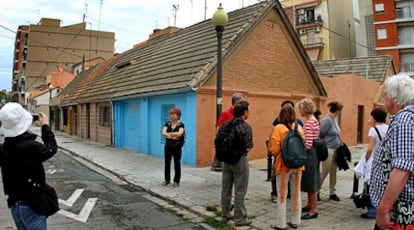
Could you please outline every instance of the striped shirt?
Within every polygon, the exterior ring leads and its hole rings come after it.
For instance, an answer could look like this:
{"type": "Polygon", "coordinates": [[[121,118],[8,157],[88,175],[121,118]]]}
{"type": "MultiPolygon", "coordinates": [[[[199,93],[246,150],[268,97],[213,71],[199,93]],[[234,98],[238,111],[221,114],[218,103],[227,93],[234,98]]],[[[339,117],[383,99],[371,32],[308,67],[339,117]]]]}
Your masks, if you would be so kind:
{"type": "Polygon", "coordinates": [[[372,165],[370,187],[369,191],[370,191],[371,200],[376,207],[378,206],[384,193],[388,179],[384,178],[384,163],[390,162],[391,166],[391,171],[394,167],[411,173],[406,184],[399,198],[405,200],[414,201],[414,119],[414,105],[407,106],[401,111],[395,115],[391,116],[390,115],[391,123],[387,132],[381,148],[375,148],[374,157],[372,165]],[[387,156],[384,158],[384,150],[388,150],[389,160],[387,156]]]}
{"type": "Polygon", "coordinates": [[[305,122],[303,128],[305,139],[305,149],[308,150],[312,147],[313,144],[313,140],[319,137],[320,131],[319,122],[315,119],[310,119],[306,121],[305,122]]]}

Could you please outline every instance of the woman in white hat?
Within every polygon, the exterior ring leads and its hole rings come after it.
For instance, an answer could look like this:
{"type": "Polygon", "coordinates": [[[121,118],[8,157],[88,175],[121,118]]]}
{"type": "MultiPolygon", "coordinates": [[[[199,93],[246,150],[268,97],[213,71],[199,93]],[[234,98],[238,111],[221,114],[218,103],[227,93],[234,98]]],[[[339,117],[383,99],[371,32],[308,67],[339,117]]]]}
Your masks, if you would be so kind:
{"type": "Polygon", "coordinates": [[[42,163],[57,153],[57,145],[54,134],[51,130],[48,124],[48,117],[43,113],[39,113],[38,120],[41,125],[41,130],[43,143],[36,141],[36,135],[29,132],[28,131],[33,121],[34,116],[17,103],[9,102],[0,109],[0,123],[1,121],[0,133],[5,137],[4,142],[0,147],[0,163],[3,181],[4,191],[8,198],[7,202],[13,218],[18,230],[28,229],[35,230],[43,230],[47,229],[46,217],[51,214],[42,213],[35,204],[36,199],[33,192],[33,186],[39,186],[46,185],[44,168],[42,163]]]}

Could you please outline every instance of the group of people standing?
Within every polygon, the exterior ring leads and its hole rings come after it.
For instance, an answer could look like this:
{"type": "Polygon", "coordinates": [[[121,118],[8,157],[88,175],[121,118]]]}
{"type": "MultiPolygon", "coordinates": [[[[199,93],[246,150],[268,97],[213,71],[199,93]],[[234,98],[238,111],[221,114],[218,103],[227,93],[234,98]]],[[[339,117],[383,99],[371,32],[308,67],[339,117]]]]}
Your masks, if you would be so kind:
{"type": "Polygon", "coordinates": [[[276,224],[271,226],[274,229],[286,229],[287,225],[292,228],[297,228],[302,219],[311,219],[318,218],[318,211],[317,207],[318,195],[321,185],[328,174],[330,174],[330,194],[329,199],[339,201],[339,197],[335,194],[336,178],[336,165],[334,157],[334,152],[341,142],[340,137],[340,130],[337,124],[336,118],[340,113],[343,107],[341,103],[337,102],[332,102],[328,104],[330,111],[319,124],[319,118],[320,112],[310,98],[304,98],[298,102],[298,106],[301,118],[297,117],[294,108],[294,103],[290,101],[286,101],[282,103],[281,110],[277,118],[271,133],[268,144],[268,154],[274,156],[275,160],[273,166],[273,170],[276,186],[276,192],[272,191],[272,202],[275,198],[273,194],[277,193],[276,203],[277,211],[276,224]],[[283,142],[289,131],[288,127],[293,128],[299,123],[298,130],[304,141],[307,158],[304,166],[292,169],[287,167],[284,163],[281,154],[283,147],[283,142]],[[322,164],[322,178],[320,171],[320,162],[313,141],[319,137],[323,138],[328,148],[329,153],[328,158],[322,164]],[[292,200],[291,215],[287,222],[286,213],[286,201],[289,193],[292,200]],[[302,207],[301,202],[301,192],[307,192],[308,203],[302,207]],[[303,216],[302,212],[307,212],[303,216]]]}
{"type": "MultiPolygon", "coordinates": [[[[329,112],[320,120],[320,112],[310,98],[304,98],[297,103],[300,117],[295,114],[295,104],[291,101],[286,101],[282,103],[280,112],[274,121],[272,131],[268,143],[268,153],[274,157],[271,200],[276,203],[277,215],[275,219],[276,223],[272,228],[277,229],[298,228],[302,220],[318,218],[318,211],[317,204],[320,199],[320,190],[323,183],[329,173],[329,199],[336,202],[341,201],[336,192],[336,186],[338,166],[335,159],[336,151],[342,144],[339,122],[340,116],[343,106],[341,102],[335,101],[328,103],[329,112]],[[286,167],[281,156],[282,144],[290,128],[294,128],[296,124],[304,142],[307,158],[305,165],[301,167],[293,169],[286,167]],[[313,142],[317,138],[323,138],[328,151],[328,156],[326,160],[320,160],[313,142]],[[292,200],[291,215],[287,220],[286,214],[288,194],[292,200]],[[301,200],[301,192],[307,193],[307,203],[302,207],[301,200]]],[[[407,75],[395,75],[385,80],[383,97],[385,109],[375,107],[371,112],[371,127],[368,133],[368,149],[365,157],[368,164],[373,169],[366,170],[365,181],[365,191],[371,195],[367,213],[362,214],[361,218],[376,218],[376,223],[375,229],[390,229],[394,226],[413,226],[414,212],[408,213],[401,210],[412,210],[414,197],[414,179],[412,173],[414,169],[414,101],[414,80],[407,75]],[[390,116],[391,124],[389,130],[386,122],[387,112],[390,116]]],[[[223,163],[221,200],[222,210],[222,220],[226,222],[233,218],[236,226],[247,226],[253,222],[247,218],[247,212],[244,201],[248,185],[249,169],[247,154],[253,147],[252,134],[252,129],[249,124],[245,122],[249,115],[249,103],[243,99],[243,95],[235,93],[232,98],[232,106],[221,115],[221,124],[226,120],[237,119],[241,121],[236,134],[241,137],[244,151],[243,156],[236,164],[223,163]],[[231,203],[234,186],[234,204],[231,203]],[[234,217],[229,213],[234,207],[234,217]]],[[[181,149],[173,152],[165,146],[165,176],[164,187],[170,183],[169,166],[173,156],[175,172],[174,183],[175,188],[179,185],[180,175],[179,161],[181,154],[181,149]]],[[[179,119],[180,113],[172,110],[171,115],[172,126],[167,122],[164,127],[162,133],[165,138],[179,140],[184,134],[184,124],[174,121],[179,119]]]]}

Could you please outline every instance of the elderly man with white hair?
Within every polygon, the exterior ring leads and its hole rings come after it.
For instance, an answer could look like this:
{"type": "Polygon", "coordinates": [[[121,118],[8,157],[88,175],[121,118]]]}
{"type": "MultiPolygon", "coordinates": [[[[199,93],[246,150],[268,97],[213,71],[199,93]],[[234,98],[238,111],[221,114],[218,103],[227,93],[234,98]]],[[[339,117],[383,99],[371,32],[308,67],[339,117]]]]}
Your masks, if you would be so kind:
{"type": "Polygon", "coordinates": [[[408,76],[403,74],[388,77],[384,83],[383,101],[384,100],[385,109],[390,116],[391,122],[384,139],[381,144],[381,148],[376,148],[372,165],[370,190],[371,202],[377,207],[376,222],[375,229],[414,229],[414,177],[413,173],[414,169],[414,80],[408,76]]]}

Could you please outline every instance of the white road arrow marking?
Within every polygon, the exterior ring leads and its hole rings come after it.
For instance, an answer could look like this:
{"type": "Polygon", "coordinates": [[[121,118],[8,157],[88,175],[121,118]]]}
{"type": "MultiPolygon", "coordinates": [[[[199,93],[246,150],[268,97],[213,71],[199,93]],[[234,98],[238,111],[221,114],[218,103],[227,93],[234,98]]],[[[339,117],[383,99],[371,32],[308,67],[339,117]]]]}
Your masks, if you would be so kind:
{"type": "Polygon", "coordinates": [[[83,193],[84,189],[76,189],[72,194],[67,200],[63,200],[59,199],[59,203],[64,205],[68,207],[72,207],[73,205],[80,196],[83,193]]]}
{"type": "Polygon", "coordinates": [[[75,214],[65,210],[60,209],[58,213],[72,219],[85,223],[89,217],[89,216],[97,201],[97,198],[89,198],[82,209],[79,214],[75,214]]]}

